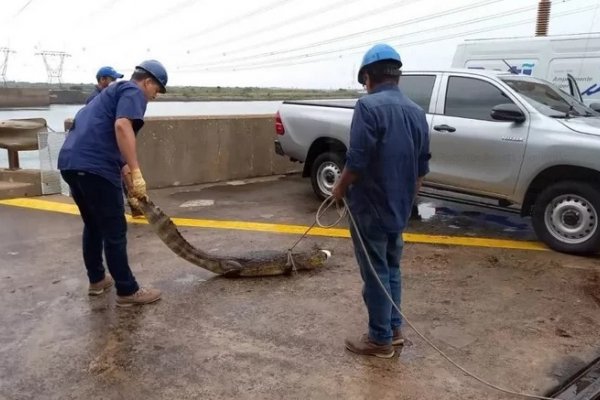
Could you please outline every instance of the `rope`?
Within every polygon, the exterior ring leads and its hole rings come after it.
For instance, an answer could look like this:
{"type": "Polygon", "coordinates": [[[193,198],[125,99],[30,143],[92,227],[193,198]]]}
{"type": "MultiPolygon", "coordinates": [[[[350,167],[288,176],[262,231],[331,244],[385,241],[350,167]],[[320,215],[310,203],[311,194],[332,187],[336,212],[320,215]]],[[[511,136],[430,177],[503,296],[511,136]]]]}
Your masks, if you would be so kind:
{"type": "Polygon", "coordinates": [[[291,266],[293,273],[297,271],[293,256],[293,251],[297,246],[308,234],[316,225],[323,228],[330,228],[336,226],[346,215],[346,207],[339,202],[334,201],[332,197],[328,197],[320,206],[315,216],[315,220],[312,225],[307,228],[306,230],[294,244],[288,249],[287,254],[288,259],[287,266],[291,266]],[[333,223],[328,225],[324,224],[320,220],[322,216],[334,203],[336,206],[336,210],[338,214],[338,219],[333,223]]]}
{"type": "MultiPolygon", "coordinates": [[[[439,354],[450,363],[464,373],[482,384],[490,388],[503,393],[526,398],[545,400],[557,400],[554,398],[534,395],[513,391],[491,383],[466,369],[454,361],[418,330],[402,312],[382,283],[369,256],[361,234],[358,227],[345,199],[344,198],[341,205],[330,196],[320,206],[313,224],[298,241],[294,247],[299,243],[315,225],[325,228],[330,228],[338,224],[347,213],[351,222],[355,229],[362,248],[366,256],[371,271],[388,299],[414,332],[439,354]],[[332,204],[336,204],[337,211],[340,216],[334,224],[326,225],[321,223],[320,219],[324,212],[330,208],[332,204]]],[[[288,254],[291,254],[291,248],[288,254]]]]}

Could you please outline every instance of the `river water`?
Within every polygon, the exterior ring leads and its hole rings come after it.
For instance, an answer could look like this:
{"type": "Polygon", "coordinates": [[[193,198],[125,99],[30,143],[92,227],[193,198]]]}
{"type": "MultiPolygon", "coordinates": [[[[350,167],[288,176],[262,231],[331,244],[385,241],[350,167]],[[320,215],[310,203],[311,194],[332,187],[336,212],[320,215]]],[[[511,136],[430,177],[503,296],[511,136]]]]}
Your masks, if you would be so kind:
{"type": "MultiPolygon", "coordinates": [[[[268,114],[274,114],[282,101],[252,101],[246,102],[232,101],[230,102],[149,102],[147,109],[146,116],[164,116],[229,115],[268,114]]],[[[62,133],[65,118],[73,118],[82,105],[51,105],[50,107],[32,108],[22,108],[0,109],[0,120],[15,118],[29,118],[34,117],[45,118],[50,128],[62,133]]],[[[22,168],[39,168],[39,156],[37,151],[29,151],[27,152],[19,152],[20,163],[22,168]]],[[[0,168],[8,168],[7,154],[6,150],[0,149],[0,168]]]]}

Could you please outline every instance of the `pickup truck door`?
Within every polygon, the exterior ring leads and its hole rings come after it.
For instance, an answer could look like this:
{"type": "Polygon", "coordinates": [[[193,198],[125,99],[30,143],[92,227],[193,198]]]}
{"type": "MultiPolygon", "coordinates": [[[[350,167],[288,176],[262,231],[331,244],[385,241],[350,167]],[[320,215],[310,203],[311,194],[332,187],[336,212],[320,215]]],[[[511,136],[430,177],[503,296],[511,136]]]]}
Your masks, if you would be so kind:
{"type": "Polygon", "coordinates": [[[400,78],[399,85],[402,92],[425,111],[428,124],[430,128],[432,121],[436,105],[437,94],[439,91],[443,74],[439,73],[406,73],[400,78]]]}
{"type": "Polygon", "coordinates": [[[513,193],[519,176],[527,141],[529,126],[529,118],[526,110],[508,87],[492,78],[481,76],[456,73],[443,75],[442,81],[431,128],[431,150],[430,173],[427,177],[427,182],[435,186],[464,191],[470,193],[500,197],[508,196],[513,193]],[[514,103],[525,113],[527,120],[521,123],[498,121],[491,119],[491,112],[494,105],[514,103]]]}

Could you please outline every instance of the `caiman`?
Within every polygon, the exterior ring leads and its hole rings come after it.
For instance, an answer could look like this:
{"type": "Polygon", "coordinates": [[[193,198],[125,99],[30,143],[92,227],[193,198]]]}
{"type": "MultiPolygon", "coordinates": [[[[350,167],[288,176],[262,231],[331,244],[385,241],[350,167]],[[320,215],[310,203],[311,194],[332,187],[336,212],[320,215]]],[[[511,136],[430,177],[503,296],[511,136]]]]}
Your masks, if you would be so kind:
{"type": "Polygon", "coordinates": [[[269,251],[251,252],[241,257],[223,257],[210,254],[195,247],[184,238],[170,218],[148,198],[137,203],[152,228],[161,240],[178,256],[195,265],[228,278],[247,277],[258,277],[290,274],[295,270],[312,270],[322,267],[331,254],[328,250],[314,249],[307,253],[294,253],[291,259],[288,252],[269,251]]]}

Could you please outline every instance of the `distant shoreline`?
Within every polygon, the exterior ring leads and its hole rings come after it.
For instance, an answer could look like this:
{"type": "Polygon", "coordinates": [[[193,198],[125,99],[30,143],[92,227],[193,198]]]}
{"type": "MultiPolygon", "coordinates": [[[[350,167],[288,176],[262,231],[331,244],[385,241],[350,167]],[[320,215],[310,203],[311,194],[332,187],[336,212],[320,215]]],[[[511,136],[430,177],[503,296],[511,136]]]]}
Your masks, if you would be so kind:
{"type": "MultiPolygon", "coordinates": [[[[361,94],[359,91],[350,89],[328,90],[243,87],[206,87],[178,86],[168,88],[168,93],[159,96],[155,101],[166,102],[202,102],[225,101],[273,101],[359,98],[361,94]]],[[[78,85],[74,84],[52,85],[31,83],[9,83],[4,90],[12,94],[4,97],[4,101],[0,102],[0,108],[11,108],[27,106],[47,106],[51,104],[61,104],[68,105],[83,104],[95,87],[91,84],[78,85]],[[47,97],[39,94],[47,92],[47,97]]],[[[0,87],[0,93],[4,89],[0,87]]]]}

